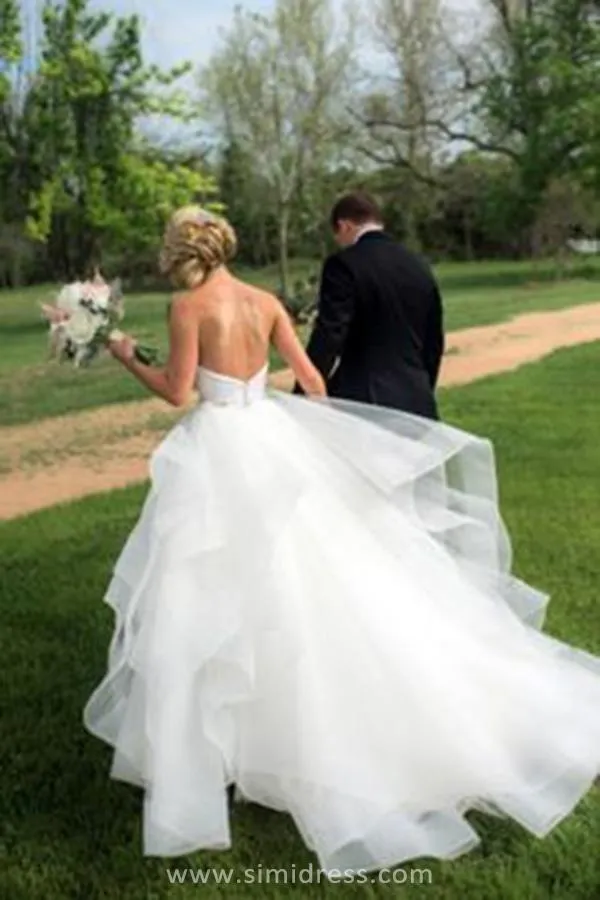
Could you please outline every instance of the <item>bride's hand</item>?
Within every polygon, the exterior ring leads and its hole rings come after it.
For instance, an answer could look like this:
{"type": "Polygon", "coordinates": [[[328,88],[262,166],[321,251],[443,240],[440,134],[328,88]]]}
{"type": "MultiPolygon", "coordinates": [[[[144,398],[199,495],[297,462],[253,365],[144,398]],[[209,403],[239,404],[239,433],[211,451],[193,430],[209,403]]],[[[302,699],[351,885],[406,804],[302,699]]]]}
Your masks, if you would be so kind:
{"type": "Polygon", "coordinates": [[[109,341],[109,349],[114,358],[124,364],[131,362],[134,358],[136,342],[129,335],[123,335],[118,339],[109,341]]]}
{"type": "Polygon", "coordinates": [[[295,377],[292,369],[288,368],[286,369],[277,371],[269,375],[269,384],[273,389],[285,392],[290,392],[294,389],[295,377]]]}

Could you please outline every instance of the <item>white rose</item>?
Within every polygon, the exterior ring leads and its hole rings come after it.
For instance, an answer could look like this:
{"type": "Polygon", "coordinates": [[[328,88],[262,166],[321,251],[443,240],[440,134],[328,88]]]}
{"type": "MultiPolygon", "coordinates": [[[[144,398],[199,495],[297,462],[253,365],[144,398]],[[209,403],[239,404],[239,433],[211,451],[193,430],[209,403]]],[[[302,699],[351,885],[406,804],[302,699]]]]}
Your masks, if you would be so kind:
{"type": "Polygon", "coordinates": [[[77,344],[88,344],[93,338],[98,328],[101,323],[98,317],[88,310],[80,307],[73,313],[65,324],[65,332],[70,339],[77,344]]]}

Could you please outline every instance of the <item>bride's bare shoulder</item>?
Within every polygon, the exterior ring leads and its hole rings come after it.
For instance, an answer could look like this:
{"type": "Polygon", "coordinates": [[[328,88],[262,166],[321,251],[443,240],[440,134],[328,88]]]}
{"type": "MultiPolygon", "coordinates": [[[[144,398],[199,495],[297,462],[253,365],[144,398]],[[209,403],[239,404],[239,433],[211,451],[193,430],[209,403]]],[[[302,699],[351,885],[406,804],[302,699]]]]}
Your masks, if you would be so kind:
{"type": "Polygon", "coordinates": [[[275,294],[263,288],[252,286],[254,291],[256,300],[263,308],[267,312],[274,313],[278,312],[282,305],[281,302],[275,294]]]}
{"type": "Polygon", "coordinates": [[[210,302],[210,293],[200,289],[178,292],[172,296],[169,306],[170,316],[182,319],[197,319],[198,317],[210,302]]]}
{"type": "Polygon", "coordinates": [[[254,308],[255,312],[271,320],[275,314],[279,304],[277,297],[267,290],[259,286],[246,282],[239,282],[239,290],[238,297],[244,304],[254,308]]]}
{"type": "Polygon", "coordinates": [[[259,285],[257,285],[247,281],[238,281],[239,288],[248,295],[259,302],[268,302],[272,295],[269,291],[259,285]]]}

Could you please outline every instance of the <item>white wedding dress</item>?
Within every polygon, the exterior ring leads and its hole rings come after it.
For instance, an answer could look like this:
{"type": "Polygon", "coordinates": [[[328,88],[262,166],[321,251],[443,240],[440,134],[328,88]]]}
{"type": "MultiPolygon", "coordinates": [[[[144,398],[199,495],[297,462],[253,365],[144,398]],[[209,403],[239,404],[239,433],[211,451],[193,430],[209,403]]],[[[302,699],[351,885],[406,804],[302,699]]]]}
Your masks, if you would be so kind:
{"type": "Polygon", "coordinates": [[[117,563],[106,599],[117,616],[107,674],[85,707],[86,728],[115,748],[111,775],[145,789],[144,852],[163,857],[230,845],[227,786],[233,783],[246,799],[289,813],[324,870],[376,869],[420,857],[452,858],[473,847],[479,839],[464,815],[471,807],[508,815],[541,837],[572,810],[600,772],[600,661],[540,633],[547,598],[510,576],[510,546],[498,512],[493,453],[489,443],[442,424],[379,408],[268,393],[266,368],[247,383],[199,369],[200,403],[164,439],[151,459],[152,486],[140,518],[117,563]]]}

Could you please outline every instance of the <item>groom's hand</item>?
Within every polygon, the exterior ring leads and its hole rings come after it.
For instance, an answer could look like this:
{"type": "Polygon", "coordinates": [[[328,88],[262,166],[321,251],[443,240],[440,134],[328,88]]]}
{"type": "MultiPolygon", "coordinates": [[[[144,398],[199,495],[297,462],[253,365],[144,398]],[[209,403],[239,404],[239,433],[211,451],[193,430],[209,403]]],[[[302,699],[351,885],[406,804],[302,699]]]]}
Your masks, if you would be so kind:
{"type": "Polygon", "coordinates": [[[325,378],[329,377],[342,354],[350,326],[355,314],[356,299],[353,278],[343,258],[337,253],[328,258],[324,265],[321,280],[317,317],[307,347],[307,352],[312,362],[325,378]]]}

